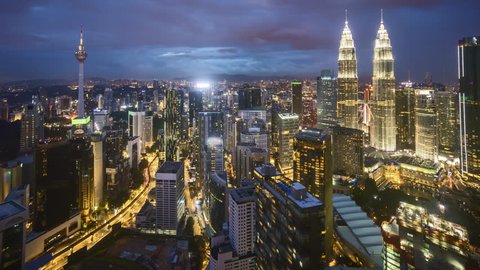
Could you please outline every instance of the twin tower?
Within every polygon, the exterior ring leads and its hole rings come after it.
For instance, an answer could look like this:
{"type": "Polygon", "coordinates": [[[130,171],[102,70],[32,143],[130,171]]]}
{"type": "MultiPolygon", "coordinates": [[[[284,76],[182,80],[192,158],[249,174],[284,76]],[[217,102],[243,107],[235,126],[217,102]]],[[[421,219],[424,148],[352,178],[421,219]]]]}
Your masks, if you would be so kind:
{"type": "MultiPolygon", "coordinates": [[[[394,62],[390,40],[386,29],[383,22],[383,10],[382,12],[380,26],[378,30],[375,42],[373,62],[373,79],[372,77],[373,89],[368,104],[372,114],[370,125],[370,145],[379,150],[388,151],[395,151],[396,145],[395,95],[394,62]]],[[[337,120],[340,126],[357,129],[362,129],[359,125],[358,108],[358,86],[357,63],[354,41],[346,18],[345,25],[340,42],[338,64],[337,116],[337,120]]],[[[369,116],[364,115],[364,118],[369,116]]]]}

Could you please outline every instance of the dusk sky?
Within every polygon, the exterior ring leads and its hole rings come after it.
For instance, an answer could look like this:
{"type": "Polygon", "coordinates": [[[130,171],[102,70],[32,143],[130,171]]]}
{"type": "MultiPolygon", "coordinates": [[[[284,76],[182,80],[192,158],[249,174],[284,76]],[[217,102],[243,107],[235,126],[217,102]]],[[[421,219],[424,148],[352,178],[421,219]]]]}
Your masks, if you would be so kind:
{"type": "Polygon", "coordinates": [[[456,82],[456,44],[461,37],[480,34],[480,0],[334,0],[230,0],[204,1],[200,0],[164,1],[142,0],[129,1],[119,0],[73,1],[13,0],[2,2],[0,12],[0,80],[47,79],[75,79],[78,75],[78,64],[73,55],[78,45],[80,24],[85,26],[85,48],[89,55],[85,65],[86,77],[124,78],[129,79],[166,79],[185,76],[201,77],[210,74],[240,74],[262,76],[277,76],[292,75],[301,79],[318,75],[322,69],[336,69],[339,42],[344,23],[344,10],[348,7],[349,21],[357,50],[359,76],[362,82],[368,82],[372,72],[373,45],[380,18],[380,9],[384,8],[384,21],[390,36],[396,61],[395,68],[397,81],[408,79],[409,71],[413,80],[421,80],[429,71],[435,82],[456,82]]]}

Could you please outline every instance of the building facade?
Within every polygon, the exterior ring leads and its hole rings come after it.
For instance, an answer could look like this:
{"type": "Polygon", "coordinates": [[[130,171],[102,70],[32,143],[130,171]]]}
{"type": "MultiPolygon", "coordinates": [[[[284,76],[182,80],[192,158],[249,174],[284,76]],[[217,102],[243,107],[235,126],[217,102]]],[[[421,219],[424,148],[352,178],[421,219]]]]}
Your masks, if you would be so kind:
{"type": "Polygon", "coordinates": [[[335,78],[333,70],[322,70],[320,75],[317,79],[317,119],[318,123],[317,124],[318,128],[324,128],[338,124],[337,123],[337,78],[335,78]]]}
{"type": "Polygon", "coordinates": [[[395,107],[395,86],[394,63],[392,48],[388,34],[383,22],[383,14],[382,18],[375,42],[373,65],[373,90],[371,103],[370,107],[372,111],[373,117],[370,133],[370,143],[375,149],[386,151],[396,151],[396,130],[395,107]]]}

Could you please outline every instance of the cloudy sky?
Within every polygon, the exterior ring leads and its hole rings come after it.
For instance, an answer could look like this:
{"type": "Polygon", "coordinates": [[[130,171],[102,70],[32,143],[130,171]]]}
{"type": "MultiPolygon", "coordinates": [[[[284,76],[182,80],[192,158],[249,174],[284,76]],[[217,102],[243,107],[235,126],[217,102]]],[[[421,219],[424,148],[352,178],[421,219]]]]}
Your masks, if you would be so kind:
{"type": "Polygon", "coordinates": [[[380,9],[384,8],[384,21],[390,35],[396,61],[396,76],[398,80],[407,79],[409,73],[414,81],[423,79],[426,72],[430,72],[436,82],[454,82],[456,77],[456,43],[462,36],[480,35],[480,0],[219,0],[100,0],[79,0],[75,1],[55,0],[12,0],[2,2],[0,12],[0,80],[37,79],[72,79],[77,76],[78,66],[73,54],[78,44],[78,34],[81,23],[85,30],[85,46],[89,56],[86,62],[85,71],[87,77],[98,76],[109,78],[165,79],[183,76],[203,76],[222,73],[267,76],[293,75],[300,78],[313,77],[323,69],[336,69],[337,50],[344,21],[344,10],[348,7],[349,23],[356,43],[359,75],[363,81],[368,81],[371,74],[373,43],[380,19],[380,9]]]}

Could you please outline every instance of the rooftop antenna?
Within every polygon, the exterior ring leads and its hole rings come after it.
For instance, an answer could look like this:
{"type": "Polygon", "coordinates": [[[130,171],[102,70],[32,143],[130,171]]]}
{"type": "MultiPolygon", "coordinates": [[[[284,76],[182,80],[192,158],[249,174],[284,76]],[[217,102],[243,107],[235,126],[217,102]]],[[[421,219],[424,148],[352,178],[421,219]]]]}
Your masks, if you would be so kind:
{"type": "Polygon", "coordinates": [[[381,22],[383,25],[383,7],[381,10],[381,22]]]}
{"type": "Polygon", "coordinates": [[[348,24],[348,9],[345,9],[345,24],[348,24]]]}

